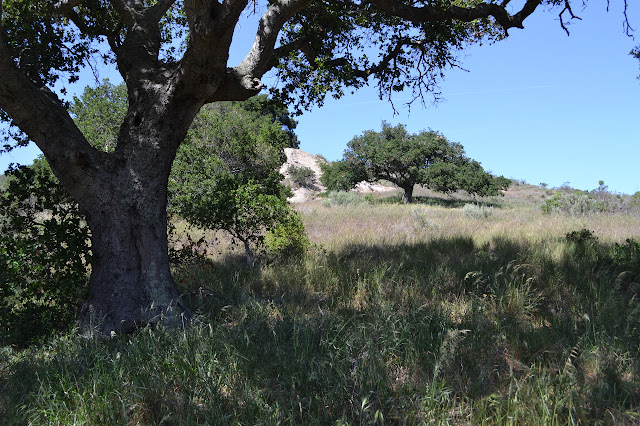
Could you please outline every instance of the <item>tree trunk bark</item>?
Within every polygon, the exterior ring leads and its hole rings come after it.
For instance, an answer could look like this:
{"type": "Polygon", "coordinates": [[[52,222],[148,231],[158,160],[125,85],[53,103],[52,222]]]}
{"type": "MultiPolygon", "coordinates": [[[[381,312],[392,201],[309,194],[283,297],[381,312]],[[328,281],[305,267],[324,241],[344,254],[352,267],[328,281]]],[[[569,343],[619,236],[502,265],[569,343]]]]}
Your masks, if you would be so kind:
{"type": "MultiPolygon", "coordinates": [[[[155,196],[137,193],[140,197],[124,194],[116,199],[106,200],[96,206],[82,206],[87,214],[87,220],[92,233],[92,249],[94,257],[89,285],[89,297],[81,309],[79,321],[83,331],[97,331],[99,335],[108,336],[113,333],[129,333],[137,326],[162,322],[171,326],[182,326],[191,316],[189,309],[182,303],[170,271],[168,251],[166,208],[166,190],[155,196]]],[[[131,188],[131,182],[114,182],[114,186],[131,188]]]]}
{"type": "Polygon", "coordinates": [[[403,193],[402,200],[404,204],[408,204],[412,203],[413,199],[413,185],[409,186],[407,186],[402,188],[404,192],[403,193]]]}
{"type": "Polygon", "coordinates": [[[167,185],[172,163],[184,130],[174,124],[188,121],[162,114],[147,114],[148,119],[141,114],[130,113],[131,125],[121,130],[118,147],[114,153],[102,153],[85,167],[92,171],[75,197],[86,217],[92,235],[91,240],[94,257],[89,284],[89,298],[82,306],[79,317],[80,328],[87,332],[96,332],[102,336],[128,333],[141,325],[161,323],[181,327],[191,318],[191,312],[181,301],[169,266],[167,227],[167,185]]]}
{"type": "Polygon", "coordinates": [[[88,222],[92,233],[92,249],[95,255],[89,284],[90,296],[81,309],[80,322],[82,327],[97,331],[101,335],[107,336],[112,333],[129,333],[136,327],[144,324],[162,322],[172,326],[180,326],[189,319],[190,313],[187,307],[182,304],[170,271],[166,230],[166,220],[158,215],[142,218],[140,212],[133,208],[125,211],[118,209],[111,211],[90,213],[88,222]]]}

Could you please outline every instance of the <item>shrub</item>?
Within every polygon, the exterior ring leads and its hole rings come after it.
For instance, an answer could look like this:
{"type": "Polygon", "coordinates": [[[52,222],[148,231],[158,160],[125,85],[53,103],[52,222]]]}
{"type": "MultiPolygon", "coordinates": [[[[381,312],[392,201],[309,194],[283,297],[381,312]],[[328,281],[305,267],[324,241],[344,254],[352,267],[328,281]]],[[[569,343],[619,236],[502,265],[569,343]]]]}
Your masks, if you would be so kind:
{"type": "Polygon", "coordinates": [[[299,167],[294,165],[290,165],[287,170],[290,176],[291,181],[296,184],[302,187],[309,187],[313,185],[316,178],[315,173],[312,169],[303,166],[299,167]]]}
{"type": "Polygon", "coordinates": [[[493,208],[491,207],[474,204],[465,204],[462,209],[463,213],[468,217],[476,219],[482,219],[487,218],[493,214],[493,208]]]}
{"type": "Polygon", "coordinates": [[[574,242],[582,243],[588,241],[593,241],[597,240],[597,238],[592,231],[591,231],[586,228],[578,231],[572,231],[567,233],[565,237],[567,241],[574,242]]]}
{"type": "Polygon", "coordinates": [[[568,192],[566,191],[557,193],[550,199],[547,200],[541,207],[543,214],[549,214],[554,211],[556,211],[571,215],[585,215],[599,213],[605,211],[605,206],[591,195],[580,192],[568,192]]]}
{"type": "Polygon", "coordinates": [[[434,221],[428,217],[427,210],[423,208],[417,208],[412,211],[412,214],[415,220],[414,228],[419,231],[421,230],[436,229],[440,228],[439,224],[434,221]]]}
{"type": "Polygon", "coordinates": [[[631,270],[636,272],[640,272],[640,242],[633,239],[627,239],[624,244],[620,244],[616,243],[613,249],[613,256],[612,256],[614,263],[628,270],[631,270]]]}
{"type": "Polygon", "coordinates": [[[291,213],[283,220],[279,222],[271,229],[266,234],[264,243],[267,255],[270,259],[285,259],[303,257],[310,244],[300,214],[292,210],[291,213]]]}
{"type": "Polygon", "coordinates": [[[5,174],[9,177],[7,189],[0,196],[0,345],[26,346],[54,332],[67,328],[73,323],[80,302],[87,295],[87,267],[91,259],[89,243],[89,230],[77,206],[61,187],[44,161],[38,159],[32,167],[11,167],[5,174]]]}

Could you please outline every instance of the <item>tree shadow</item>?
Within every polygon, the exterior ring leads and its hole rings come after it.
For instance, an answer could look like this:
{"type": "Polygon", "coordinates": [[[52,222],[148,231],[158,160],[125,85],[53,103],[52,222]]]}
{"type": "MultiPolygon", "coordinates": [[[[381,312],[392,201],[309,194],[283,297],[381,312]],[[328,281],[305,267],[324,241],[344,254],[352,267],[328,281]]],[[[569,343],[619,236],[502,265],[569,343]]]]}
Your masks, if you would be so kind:
{"type": "MultiPolygon", "coordinates": [[[[198,395],[185,399],[186,408],[198,422],[214,421],[215,416],[249,424],[289,420],[298,423],[374,423],[372,415],[379,410],[390,423],[419,422],[432,396],[428,392],[442,390],[441,398],[463,398],[471,402],[506,393],[514,379],[523,379],[535,368],[561,373],[572,350],[588,338],[593,347],[615,341],[615,351],[632,354],[640,343],[640,333],[629,328],[634,322],[633,311],[640,311],[632,285],[639,279],[635,245],[613,257],[613,246],[595,241],[566,241],[559,255],[545,249],[545,244],[498,237],[480,245],[468,237],[440,238],[414,243],[348,245],[336,252],[312,251],[305,261],[285,262],[251,270],[236,262],[214,262],[201,275],[189,300],[197,314],[196,324],[189,330],[148,338],[166,347],[139,359],[141,372],[153,364],[168,371],[154,382],[141,373],[136,376],[146,404],[160,401],[153,418],[181,423],[170,392],[159,392],[158,379],[178,389],[188,386],[178,379],[187,376],[193,389],[210,389],[210,400],[206,405],[198,395]],[[186,375],[209,361],[216,368],[207,374],[186,375]],[[187,351],[210,349],[215,359],[187,351]],[[169,368],[177,356],[183,367],[169,368]],[[620,277],[622,270],[632,270],[632,277],[620,277]]],[[[137,337],[133,336],[122,347],[101,352],[43,359],[18,365],[25,377],[47,377],[47,372],[64,371],[87,357],[116,365],[115,354],[128,350],[137,337]]],[[[20,403],[36,402],[41,383],[33,381],[20,386],[26,395],[20,403]]],[[[90,388],[91,369],[82,369],[73,378],[78,389],[90,388]]],[[[607,395],[614,404],[637,400],[637,393],[607,395]]],[[[622,383],[637,386],[637,381],[620,374],[614,378],[622,383]]],[[[117,389],[113,392],[126,396],[126,389],[117,389]]]]}
{"type": "Polygon", "coordinates": [[[480,198],[478,199],[463,199],[447,197],[447,198],[428,196],[414,196],[413,201],[416,204],[449,208],[460,208],[467,204],[475,204],[481,206],[498,208],[502,208],[502,203],[480,198]]]}

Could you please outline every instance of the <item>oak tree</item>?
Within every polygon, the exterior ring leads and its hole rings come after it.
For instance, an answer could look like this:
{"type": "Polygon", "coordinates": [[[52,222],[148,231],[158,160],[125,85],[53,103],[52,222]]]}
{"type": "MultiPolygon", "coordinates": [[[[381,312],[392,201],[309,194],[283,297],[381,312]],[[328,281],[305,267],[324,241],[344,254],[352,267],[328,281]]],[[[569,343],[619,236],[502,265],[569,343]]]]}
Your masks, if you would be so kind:
{"type": "Polygon", "coordinates": [[[190,314],[181,301],[169,269],[166,225],[167,182],[174,157],[193,119],[203,105],[220,101],[247,100],[266,87],[260,78],[272,70],[279,84],[269,89],[282,100],[294,100],[299,109],[322,102],[327,93],[339,97],[345,88],[354,89],[376,81],[383,95],[410,87],[417,98],[427,92],[437,93],[436,85],[444,70],[457,64],[457,53],[468,44],[499,40],[511,28],[523,28],[525,19],[538,9],[558,8],[563,18],[572,16],[572,0],[485,1],[481,0],[270,0],[264,3],[237,0],[0,0],[0,105],[2,118],[11,122],[18,143],[31,139],[42,151],[58,179],[80,207],[90,225],[93,255],[89,295],[80,315],[86,325],[96,319],[99,333],[128,332],[137,325],[165,320],[169,324],[180,325],[190,314]],[[93,147],[71,117],[59,95],[67,81],[76,79],[79,71],[90,58],[99,58],[115,65],[126,85],[128,108],[120,126],[113,151],[107,152],[93,147]],[[253,44],[239,64],[229,64],[229,49],[239,22],[246,14],[259,13],[253,44]]]}
{"type": "Polygon", "coordinates": [[[395,127],[383,121],[381,132],[370,130],[351,139],[341,161],[323,167],[329,177],[323,181],[329,189],[345,189],[341,187],[352,187],[362,180],[373,182],[383,179],[393,183],[403,189],[403,203],[412,203],[414,186],[421,185],[437,191],[446,192],[464,190],[473,195],[486,196],[500,194],[500,190],[509,186],[510,181],[502,177],[495,177],[485,171],[478,162],[467,157],[461,144],[448,141],[444,136],[433,130],[423,131],[411,135],[401,123],[395,127]]]}

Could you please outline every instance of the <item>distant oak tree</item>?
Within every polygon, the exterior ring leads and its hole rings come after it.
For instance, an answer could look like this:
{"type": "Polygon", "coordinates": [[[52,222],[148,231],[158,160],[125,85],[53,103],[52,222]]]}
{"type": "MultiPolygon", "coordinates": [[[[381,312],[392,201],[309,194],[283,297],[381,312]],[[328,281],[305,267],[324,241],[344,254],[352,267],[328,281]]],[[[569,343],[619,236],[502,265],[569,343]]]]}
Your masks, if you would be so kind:
{"type": "Polygon", "coordinates": [[[495,177],[483,170],[479,162],[467,158],[461,144],[448,141],[444,136],[433,130],[423,131],[411,135],[402,124],[393,127],[384,121],[380,132],[369,130],[349,141],[342,160],[334,163],[322,165],[325,176],[322,181],[328,189],[339,190],[350,189],[363,179],[372,182],[383,179],[395,184],[403,190],[403,203],[412,203],[414,186],[421,185],[440,192],[453,192],[459,190],[464,190],[471,194],[482,196],[497,195],[510,184],[510,180],[503,177],[495,177]]]}
{"type": "Polygon", "coordinates": [[[356,89],[375,80],[383,95],[410,88],[416,97],[429,93],[437,94],[437,83],[446,69],[457,65],[457,53],[469,44],[497,41],[512,28],[523,28],[525,19],[538,9],[559,10],[562,24],[572,16],[573,0],[524,0],[515,5],[510,1],[427,0],[423,1],[383,0],[352,1],[274,0],[263,3],[235,0],[0,0],[0,106],[2,119],[12,124],[9,135],[20,144],[32,140],[42,151],[56,176],[87,217],[94,252],[88,296],[79,316],[84,325],[96,321],[99,333],[128,332],[139,325],[161,321],[180,326],[191,314],[181,301],[169,268],[166,207],[168,178],[176,153],[198,111],[207,103],[247,100],[266,87],[260,79],[271,70],[278,84],[268,89],[281,101],[292,102],[297,111],[322,102],[327,94],[339,97],[345,88],[356,89]],[[115,65],[126,85],[128,105],[111,152],[92,147],[59,96],[67,82],[76,80],[80,69],[96,58],[115,65]],[[253,44],[241,63],[229,64],[229,50],[241,17],[260,12],[253,44]]]}

